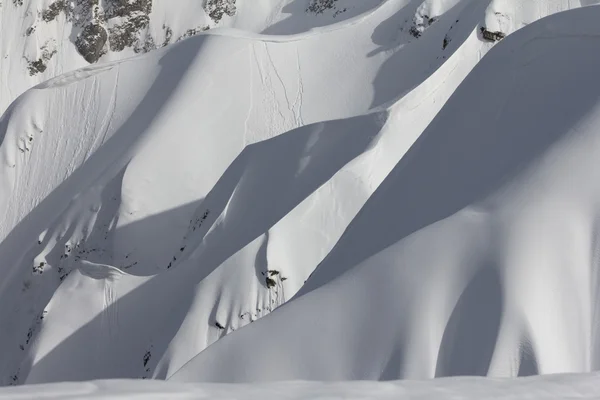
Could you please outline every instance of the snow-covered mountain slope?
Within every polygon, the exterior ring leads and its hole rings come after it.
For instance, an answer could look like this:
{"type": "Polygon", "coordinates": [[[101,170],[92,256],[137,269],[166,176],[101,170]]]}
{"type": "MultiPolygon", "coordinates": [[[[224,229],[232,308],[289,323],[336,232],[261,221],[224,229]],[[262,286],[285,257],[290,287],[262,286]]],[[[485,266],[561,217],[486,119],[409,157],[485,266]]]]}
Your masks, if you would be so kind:
{"type": "Polygon", "coordinates": [[[57,75],[77,69],[92,63],[122,59],[141,53],[145,53],[217,27],[234,27],[246,31],[285,35],[308,31],[313,28],[335,24],[369,12],[381,4],[381,0],[176,0],[1,0],[0,5],[0,26],[2,30],[0,37],[0,115],[18,95],[31,87],[57,75]]]}
{"type": "MultiPolygon", "coordinates": [[[[477,132],[466,122],[492,128],[515,117],[497,103],[526,97],[509,91],[521,77],[521,65],[556,56],[568,76],[582,78],[598,65],[592,50],[585,55],[590,61],[574,73],[565,55],[580,60],[596,30],[588,20],[599,17],[596,6],[578,14],[563,14],[507,38],[445,107],[445,103],[486,53],[496,45],[482,39],[481,26],[510,33],[549,14],[598,2],[557,0],[492,0],[283,1],[237,2],[235,15],[222,17],[223,26],[140,56],[119,61],[124,52],[108,52],[97,64],[60,75],[29,90],[10,105],[0,121],[0,271],[0,384],[117,378],[169,378],[198,353],[212,346],[174,377],[186,380],[245,380],[240,371],[246,367],[257,380],[312,378],[322,379],[433,376],[429,363],[437,359],[435,328],[427,342],[421,326],[435,325],[444,333],[453,300],[470,281],[470,274],[458,269],[447,285],[435,278],[438,270],[417,254],[406,272],[385,272],[387,263],[373,258],[389,245],[408,246],[404,237],[472,203],[445,198],[444,185],[418,186],[442,173],[481,171],[481,177],[463,176],[474,191],[454,194],[466,196],[484,187],[481,180],[517,161],[528,162],[532,151],[495,153],[483,146],[501,141],[500,130],[477,132]],[[414,340],[423,340],[410,355],[420,360],[405,371],[403,353],[410,329],[414,340]],[[448,308],[426,318],[416,315],[424,309],[420,295],[448,308]],[[447,158],[417,155],[425,139],[433,141],[433,151],[448,148],[447,158]],[[271,318],[243,328],[292,298],[300,289],[302,294],[271,318]],[[453,165],[450,161],[472,162],[466,155],[481,154],[481,165],[453,165]],[[400,277],[404,280],[394,289],[374,288],[380,278],[392,285],[400,277]],[[428,285],[440,284],[440,293],[433,298],[428,285]],[[353,273],[367,275],[358,283],[347,277],[353,273]],[[398,184],[395,170],[410,175],[398,184]],[[479,98],[482,92],[492,100],[486,107],[479,98]],[[386,373],[371,368],[385,361],[386,373]],[[398,199],[385,192],[411,193],[398,199]],[[415,162],[432,164],[423,172],[415,162]],[[298,356],[289,366],[284,355],[298,356]],[[215,341],[240,328],[230,339],[215,341]],[[403,157],[424,131],[426,135],[403,157]],[[337,319],[318,319],[333,312],[337,319]]],[[[417,243],[443,242],[447,247],[459,240],[456,228],[482,241],[464,244],[465,253],[480,254],[490,242],[461,217],[443,234],[417,243]]],[[[550,114],[559,117],[563,86],[532,86],[550,114]]],[[[500,353],[511,358],[515,347],[511,341],[500,353]]],[[[448,376],[460,356],[448,355],[448,376]]],[[[522,117],[532,130],[546,128],[522,117]]],[[[597,87],[584,80],[588,97],[597,87]]],[[[590,370],[567,363],[563,370],[590,370]]],[[[553,77],[551,69],[532,84],[553,77]]],[[[581,96],[582,106],[592,107],[593,101],[581,96]]],[[[450,253],[458,266],[463,255],[450,253]]],[[[150,18],[161,9],[154,1],[150,18]]],[[[178,12],[164,8],[176,21],[178,12]]],[[[537,135],[527,145],[539,146],[537,135]]],[[[563,126],[548,118],[549,127],[563,126]]],[[[500,211],[510,200],[498,201],[500,211]]],[[[515,375],[511,369],[496,374],[515,375]]]]}
{"type": "MultiPolygon", "coordinates": [[[[1,361],[4,380],[22,382],[33,362],[32,380],[143,376],[166,354],[160,374],[171,373],[223,334],[256,319],[295,293],[400,156],[372,166],[376,152],[369,151],[386,117],[379,115],[314,125],[277,136],[298,126],[337,117],[350,117],[372,109],[375,95],[371,82],[390,57],[386,52],[364,59],[364,55],[378,50],[382,44],[371,41],[370,33],[402,3],[396,1],[359,23],[341,29],[293,38],[202,35],[137,59],[79,70],[50,81],[22,96],[3,117],[3,216],[1,255],[6,264],[2,288],[2,335],[7,348],[1,361]],[[140,286],[141,297],[154,297],[163,284],[141,285],[149,279],[168,280],[175,289],[155,312],[169,319],[173,309],[182,310],[178,320],[160,325],[168,329],[163,333],[127,317],[120,320],[123,351],[108,352],[97,346],[97,355],[75,362],[56,348],[60,342],[69,349],[79,328],[98,322],[97,336],[108,338],[103,317],[109,304],[140,286]],[[67,302],[63,308],[48,306],[60,283],[82,260],[114,266],[128,272],[110,297],[81,290],[81,294],[98,308],[81,308],[78,302],[67,302]],[[286,258],[296,242],[305,243],[292,266],[286,258]],[[157,347],[148,367],[141,362],[151,345],[157,347]],[[179,272],[137,279],[172,268],[184,263],[179,272]],[[281,288],[274,288],[270,270],[292,275],[279,275],[281,288]],[[198,310],[188,310],[196,293],[203,297],[198,310]],[[62,359],[63,368],[54,368],[53,354],[62,359]],[[208,276],[210,291],[197,285],[208,276]],[[119,369],[116,365],[128,365],[125,359],[139,367],[119,369]],[[228,259],[215,278],[209,274],[228,259]],[[141,337],[129,328],[132,324],[144,332],[141,337]],[[82,368],[82,363],[98,363],[97,368],[82,368]],[[60,334],[49,327],[56,320],[60,334]],[[324,51],[342,46],[345,52],[324,51]],[[365,152],[363,161],[352,161],[365,152]],[[134,340],[141,348],[127,344],[134,340]],[[70,312],[72,306],[83,312],[70,312]]],[[[467,64],[442,92],[441,104],[471,67],[467,64]]],[[[431,119],[435,111],[428,108],[413,115],[414,120],[431,119]]],[[[378,96],[376,105],[394,100],[393,90],[378,96]]],[[[141,301],[130,310],[137,315],[141,301]]],[[[70,279],[60,290],[69,290],[70,279]]],[[[83,354],[73,347],[72,356],[83,354]]],[[[145,321],[160,322],[159,316],[145,321]]],[[[414,86],[419,82],[400,82],[414,86]]]]}
{"type": "Polygon", "coordinates": [[[201,384],[145,380],[147,381],[120,380],[30,385],[0,389],[0,400],[26,399],[102,399],[109,400],[138,398],[149,399],[194,399],[285,400],[365,399],[384,400],[444,400],[448,399],[475,400],[508,400],[530,398],[549,400],[554,399],[598,399],[598,380],[600,376],[596,374],[551,375],[514,379],[500,379],[465,377],[440,379],[433,381],[362,382],[343,382],[333,383],[311,382],[283,382],[264,384],[201,384]]]}
{"type": "Polygon", "coordinates": [[[600,151],[600,82],[597,78],[600,67],[600,8],[594,7],[551,16],[506,38],[473,70],[410,150],[371,197],[297,297],[271,315],[207,348],[172,378],[185,381],[252,381],[302,379],[334,380],[424,378],[454,375],[516,376],[536,373],[581,372],[600,369],[598,281],[598,214],[600,210],[600,190],[597,162],[600,151]]]}

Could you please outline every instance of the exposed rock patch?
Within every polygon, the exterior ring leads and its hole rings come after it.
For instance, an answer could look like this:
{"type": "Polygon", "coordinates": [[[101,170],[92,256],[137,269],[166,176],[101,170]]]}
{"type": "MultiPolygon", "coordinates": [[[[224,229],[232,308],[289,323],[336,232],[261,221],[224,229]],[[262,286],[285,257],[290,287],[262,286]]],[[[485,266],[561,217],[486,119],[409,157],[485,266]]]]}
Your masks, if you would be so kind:
{"type": "Polygon", "coordinates": [[[149,24],[149,15],[152,9],[152,0],[95,0],[77,0],[73,1],[61,0],[56,0],[40,13],[42,20],[49,23],[55,20],[59,15],[64,14],[67,20],[72,23],[74,28],[84,28],[76,35],[75,44],[80,54],[90,63],[96,62],[110,47],[110,51],[121,51],[128,47],[134,48],[136,52],[151,50],[157,47],[144,34],[149,24]]]}
{"type": "MultiPolygon", "coordinates": [[[[210,25],[201,25],[187,30],[184,34],[173,38],[173,30],[169,27],[163,24],[164,38],[160,38],[158,42],[148,32],[153,4],[151,0],[53,0],[39,15],[39,20],[48,23],[55,21],[61,15],[72,24],[72,39],[78,51],[87,62],[94,63],[109,51],[120,52],[128,48],[137,53],[144,53],[197,34],[209,29],[210,25]]],[[[204,10],[213,22],[217,24],[226,16],[234,16],[236,12],[236,0],[202,0],[204,10]]],[[[39,71],[45,68],[37,59],[32,62],[32,71],[39,71]]],[[[31,26],[26,33],[27,37],[35,32],[35,26],[31,26]]],[[[12,0],[17,4],[23,0],[12,0]]]]}
{"type": "Polygon", "coordinates": [[[204,9],[209,16],[215,23],[219,23],[222,18],[226,15],[231,17],[235,15],[236,11],[236,0],[205,0],[204,9]]]}
{"type": "Polygon", "coordinates": [[[128,47],[135,47],[140,41],[139,33],[149,25],[149,17],[143,13],[139,15],[136,15],[124,22],[120,24],[112,26],[109,30],[110,34],[110,47],[111,51],[121,51],[128,47]]]}
{"type": "Polygon", "coordinates": [[[437,17],[431,17],[425,14],[423,15],[418,15],[413,19],[413,23],[409,29],[409,33],[416,38],[420,38],[427,28],[437,21],[437,17]]]}
{"type": "Polygon", "coordinates": [[[306,12],[309,12],[317,14],[321,14],[327,10],[336,8],[335,7],[335,3],[339,0],[311,0],[311,1],[306,10],[306,12]]]}
{"type": "Polygon", "coordinates": [[[117,17],[127,17],[134,16],[141,13],[147,16],[152,10],[152,0],[105,0],[105,12],[104,10],[105,19],[109,19],[117,17]]]}
{"type": "Polygon", "coordinates": [[[32,76],[39,73],[43,73],[47,68],[47,62],[57,53],[55,41],[48,41],[41,47],[40,51],[40,55],[38,59],[32,60],[27,59],[28,67],[28,71],[31,77],[32,76]]]}
{"type": "Polygon", "coordinates": [[[104,47],[108,37],[106,30],[99,24],[95,23],[90,23],[84,27],[81,33],[77,38],[75,44],[78,51],[88,63],[95,63],[105,52],[104,47]]]}
{"type": "Polygon", "coordinates": [[[211,28],[208,26],[203,26],[201,27],[200,27],[189,29],[181,36],[177,39],[177,41],[190,37],[194,36],[200,33],[209,29],[211,28]]]}
{"type": "Polygon", "coordinates": [[[61,12],[68,10],[68,6],[64,0],[59,0],[50,4],[48,8],[42,12],[42,20],[46,22],[50,22],[56,19],[61,12]]]}

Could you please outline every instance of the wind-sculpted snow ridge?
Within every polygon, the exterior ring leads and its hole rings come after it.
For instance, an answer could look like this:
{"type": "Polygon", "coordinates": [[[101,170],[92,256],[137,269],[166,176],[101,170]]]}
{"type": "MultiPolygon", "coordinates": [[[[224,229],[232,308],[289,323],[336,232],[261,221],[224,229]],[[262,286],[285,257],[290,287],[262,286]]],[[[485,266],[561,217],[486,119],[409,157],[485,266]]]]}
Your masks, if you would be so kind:
{"type": "Polygon", "coordinates": [[[598,213],[600,209],[600,190],[597,163],[600,150],[600,84],[596,76],[600,66],[600,7],[565,12],[535,23],[503,40],[470,74],[400,162],[369,199],[339,241],[303,287],[299,295],[271,315],[209,347],[171,378],[178,381],[248,382],[297,379],[332,380],[426,378],[460,375],[516,376],[568,372],[585,372],[600,369],[598,279],[598,213]]]}
{"type": "Polygon", "coordinates": [[[283,382],[263,384],[202,384],[156,381],[122,380],[32,385],[0,389],[0,400],[9,400],[27,398],[37,398],[66,400],[77,399],[104,399],[109,400],[137,398],[152,399],[195,399],[284,400],[366,399],[381,400],[442,400],[449,399],[476,400],[507,400],[529,398],[549,400],[580,399],[597,399],[598,390],[597,383],[600,376],[595,374],[552,375],[513,379],[497,379],[468,377],[440,379],[433,381],[362,382],[342,382],[334,383],[312,382],[283,382]]]}
{"type": "MultiPolygon", "coordinates": [[[[406,118],[418,122],[406,129],[407,139],[379,134],[386,125],[386,112],[353,118],[390,101],[423,81],[423,75],[375,88],[372,83],[385,63],[401,66],[405,59],[394,53],[379,51],[385,42],[373,43],[370,35],[394,11],[403,10],[402,3],[389,3],[358,23],[292,42],[278,43],[220,35],[201,35],[136,59],[83,68],[45,82],[16,101],[2,118],[2,206],[4,210],[0,248],[4,277],[0,285],[0,312],[3,353],[0,370],[4,383],[124,377],[166,377],[218,338],[265,315],[293,295],[334,244],[353,217],[421,130],[436,112],[436,107],[413,107],[417,101],[441,105],[479,58],[466,56],[460,67],[444,68],[438,73],[447,78],[447,86],[432,91],[428,84],[408,98],[406,118]],[[82,262],[118,268],[125,273],[107,280],[78,273],[82,262]],[[164,285],[172,285],[172,294],[156,297],[164,285]],[[123,351],[105,351],[105,340],[114,348],[123,351]],[[148,297],[161,300],[152,309],[148,297]],[[333,117],[349,119],[320,123],[333,117]],[[369,53],[377,54],[354,62],[369,53]]],[[[390,36],[389,46],[402,45],[408,36],[390,36]]],[[[423,53],[424,60],[436,60],[436,54],[423,53]]],[[[390,34],[397,28],[388,24],[390,34]]]]}
{"type": "MultiPolygon", "coordinates": [[[[473,95],[444,105],[484,55],[497,44],[482,40],[481,26],[510,33],[543,16],[583,5],[573,1],[490,1],[394,0],[366,2],[367,6],[333,16],[347,1],[339,0],[333,9],[303,11],[306,18],[330,18],[307,29],[288,29],[285,36],[266,29],[243,33],[242,2],[237,0],[235,16],[221,16],[232,28],[213,29],[141,56],[91,65],[50,79],[21,95],[0,119],[0,260],[0,384],[13,384],[118,378],[167,378],[200,353],[176,378],[196,380],[245,380],[229,364],[235,355],[260,380],[310,378],[380,379],[433,376],[429,363],[438,356],[428,341],[403,358],[409,328],[415,340],[435,339],[469,275],[460,269],[435,296],[424,287],[423,296],[450,309],[431,316],[436,329],[424,336],[420,328],[428,319],[416,317],[422,306],[414,282],[427,282],[427,265],[417,267],[421,275],[408,271],[392,294],[386,285],[371,292],[381,279],[391,286],[398,276],[380,276],[381,265],[351,268],[391,244],[405,245],[404,236],[449,214],[426,211],[429,197],[415,198],[425,187],[411,187],[406,198],[388,203],[379,199],[396,178],[386,178],[391,171],[405,171],[426,137],[444,137],[444,147],[466,163],[461,149],[472,145],[437,127],[463,121],[485,121],[492,128],[505,107],[494,103],[483,109],[473,95]],[[390,223],[400,216],[419,215],[417,202],[423,202],[422,220],[397,225],[412,232],[377,234],[377,225],[355,228],[379,217],[390,223]],[[352,271],[369,271],[354,292],[345,281],[352,271]],[[257,321],[294,297],[299,290],[304,294],[263,323],[257,321]],[[295,347],[291,327],[315,348],[295,347]],[[233,333],[231,351],[222,351],[221,338],[233,333]],[[204,359],[216,358],[214,372],[206,373],[204,359]],[[297,352],[297,364],[289,365],[280,357],[297,352]],[[398,372],[406,362],[419,371],[398,372]],[[317,357],[331,360],[314,369],[317,357]],[[476,109],[481,118],[464,119],[476,109]],[[385,217],[372,210],[379,208],[389,211],[385,217]],[[446,116],[434,119],[443,106],[446,116]],[[382,339],[374,348],[363,347],[382,339]]],[[[514,65],[496,69],[492,65],[508,63],[497,55],[470,80],[485,89],[489,76],[519,76],[514,65]]],[[[550,43],[577,30],[554,33],[542,41],[536,32],[555,32],[541,26],[529,29],[532,43],[550,43]]],[[[505,59],[534,64],[548,55],[534,46],[526,58],[511,55],[505,59]]],[[[520,52],[523,34],[508,37],[500,46],[520,52]]],[[[496,139],[495,132],[455,128],[463,135],[496,139]]],[[[282,16],[294,2],[269,14],[282,16]]],[[[481,250],[474,239],[464,252],[481,250]]],[[[597,67],[592,51],[586,68],[597,67]]],[[[483,243],[486,236],[470,233],[483,243]]],[[[276,27],[276,18],[263,26],[276,27]]],[[[443,203],[445,192],[434,198],[443,203]]],[[[487,96],[498,101],[489,88],[487,96]]]]}

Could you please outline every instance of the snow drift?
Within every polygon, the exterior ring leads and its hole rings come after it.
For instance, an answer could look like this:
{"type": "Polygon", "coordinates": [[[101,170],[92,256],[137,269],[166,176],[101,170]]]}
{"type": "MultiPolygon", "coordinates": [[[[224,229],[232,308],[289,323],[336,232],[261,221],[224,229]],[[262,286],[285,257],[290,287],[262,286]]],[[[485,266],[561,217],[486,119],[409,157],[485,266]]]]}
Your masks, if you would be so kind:
{"type": "Polygon", "coordinates": [[[466,374],[511,376],[535,373],[588,371],[596,367],[594,244],[594,138],[597,98],[597,6],[535,22],[542,17],[598,1],[398,0],[354,2],[341,0],[321,12],[299,7],[300,1],[272,1],[253,8],[240,0],[235,16],[224,16],[219,27],[130,59],[108,52],[98,63],[47,80],[18,97],[0,118],[0,347],[0,383],[11,384],[118,378],[235,381],[290,379],[396,379],[466,374]],[[480,27],[514,33],[498,45],[482,40],[480,27]]]}
{"type": "Polygon", "coordinates": [[[300,296],[267,317],[211,346],[172,377],[177,380],[246,381],[301,379],[351,380],[367,379],[428,378],[453,375],[517,376],[537,373],[584,372],[600,367],[598,348],[598,217],[600,194],[598,170],[594,166],[599,155],[600,91],[597,74],[600,69],[599,8],[572,11],[542,20],[508,37],[473,70],[435,119],[363,207],[334,248],[303,287],[300,296]]]}

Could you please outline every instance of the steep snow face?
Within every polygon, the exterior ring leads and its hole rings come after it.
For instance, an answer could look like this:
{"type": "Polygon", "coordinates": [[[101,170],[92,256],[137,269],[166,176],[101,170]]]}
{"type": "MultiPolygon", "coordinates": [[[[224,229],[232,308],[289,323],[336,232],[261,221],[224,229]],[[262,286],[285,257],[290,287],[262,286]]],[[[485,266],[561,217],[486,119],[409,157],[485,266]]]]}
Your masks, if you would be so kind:
{"type": "Polygon", "coordinates": [[[0,399],[5,400],[38,398],[67,400],[72,399],[101,399],[111,400],[135,398],[154,399],[194,399],[287,400],[344,399],[365,398],[377,400],[442,400],[447,398],[470,400],[511,400],[517,398],[531,398],[551,400],[578,399],[597,399],[597,390],[598,374],[578,374],[576,375],[554,375],[505,380],[466,377],[443,379],[432,381],[364,382],[345,382],[333,383],[311,382],[287,382],[264,384],[200,384],[146,380],[147,381],[122,380],[32,385],[0,389],[0,399]]]}
{"type": "Polygon", "coordinates": [[[600,84],[596,76],[600,66],[600,8],[592,7],[547,18],[505,39],[471,73],[410,150],[370,198],[333,249],[304,286],[300,295],[272,314],[209,347],[171,378],[180,381],[217,381],[238,382],[298,379],[323,379],[327,380],[427,378],[457,375],[515,376],[541,373],[582,372],[600,369],[598,294],[598,214],[600,210],[600,191],[597,161],[600,154],[600,84]]]}
{"type": "MultiPolygon", "coordinates": [[[[404,237],[378,235],[372,225],[352,242],[346,242],[354,227],[338,242],[361,208],[365,207],[352,226],[358,225],[381,191],[369,200],[388,175],[421,134],[447,137],[432,120],[480,59],[495,44],[481,39],[481,26],[510,33],[546,15],[582,5],[574,0],[534,1],[526,8],[519,1],[435,0],[341,1],[303,2],[238,2],[231,17],[227,3],[205,2],[199,13],[222,13],[219,27],[144,55],[119,61],[124,52],[106,52],[100,63],[58,76],[26,92],[9,107],[0,121],[0,219],[0,347],[0,382],[7,384],[112,378],[166,378],[214,342],[266,315],[301,291],[306,293],[336,278],[354,265],[404,237]]],[[[311,365],[328,350],[323,345],[298,356],[298,366],[262,365],[271,350],[254,357],[253,349],[240,365],[252,365],[259,379],[302,378],[308,375],[321,379],[432,376],[431,372],[400,373],[401,358],[388,359],[387,373],[363,373],[392,352],[389,343],[404,344],[404,336],[382,341],[379,349],[366,358],[370,325],[359,324],[372,313],[358,303],[338,313],[356,342],[338,339],[346,333],[318,334],[325,341],[335,340],[329,372],[311,365]],[[365,356],[365,363],[344,362],[365,356]]],[[[263,329],[273,318],[234,334],[241,346],[285,350],[280,344],[292,337],[292,326],[312,344],[314,320],[302,330],[292,323],[275,336],[263,329]]],[[[229,368],[234,352],[224,352],[212,375],[204,373],[204,357],[221,357],[219,342],[179,375],[184,379],[241,380],[237,368],[229,368]]],[[[457,273],[454,283],[443,286],[451,300],[470,279],[457,273]]],[[[302,321],[312,318],[302,296],[277,314],[299,307],[302,321]]],[[[177,21],[177,12],[155,1],[149,16],[168,15],[177,21]]],[[[369,272],[353,302],[361,299],[378,276],[369,272]]],[[[384,332],[393,336],[408,320],[400,314],[384,332]]],[[[492,126],[502,115],[498,106],[480,119],[492,126]]],[[[420,303],[409,294],[395,289],[409,305],[420,303]]],[[[451,118],[464,118],[463,105],[455,105],[451,118]]],[[[464,244],[465,252],[482,253],[480,246],[464,244]]],[[[507,76],[489,63],[488,74],[507,76]]],[[[522,40],[514,39],[510,49],[521,51],[522,40]]],[[[354,288],[341,290],[340,300],[351,295],[354,288]]],[[[390,291],[382,288],[380,299],[383,304],[390,291]]],[[[487,80],[472,77],[472,88],[487,80]]],[[[52,24],[68,17],[64,9],[52,24]]],[[[464,101],[474,103],[474,96],[462,94],[464,101]]],[[[392,221],[397,211],[379,217],[392,221]]],[[[434,323],[446,325],[442,312],[434,323]]],[[[86,40],[85,45],[95,49],[96,40],[86,40]]],[[[318,307],[317,315],[333,308],[318,307]]],[[[485,236],[472,235],[485,244],[485,236]]],[[[436,357],[432,350],[423,360],[436,357]]]]}
{"type": "MultiPolygon", "coordinates": [[[[416,11],[401,2],[392,2],[342,28],[291,37],[253,36],[235,31],[212,31],[139,58],[89,67],[52,79],[21,97],[5,114],[2,121],[3,142],[2,203],[4,209],[0,255],[6,264],[1,290],[2,337],[7,345],[0,365],[4,382],[151,376],[166,377],[218,338],[264,315],[291,297],[332,247],[355,214],[479,57],[476,52],[434,73],[447,78],[443,88],[421,83],[443,63],[442,49],[432,53],[416,50],[432,42],[418,40],[391,23],[378,30],[387,41],[372,42],[371,32],[396,13],[411,15],[416,11]],[[387,125],[386,111],[363,117],[352,117],[387,104],[417,85],[416,94],[407,96],[405,117],[416,122],[405,127],[407,139],[393,137],[394,125],[387,125]],[[429,69],[384,87],[380,70],[397,66],[407,69],[417,53],[429,69]],[[114,267],[125,273],[73,274],[86,262],[101,270],[114,267]],[[108,352],[95,341],[96,334],[116,349],[122,343],[122,351],[108,352]],[[72,288],[80,288],[86,308],[81,309],[72,288]],[[155,297],[162,287],[173,287],[172,295],[155,297]],[[114,306],[120,318],[104,322],[114,306]],[[157,314],[142,318],[138,306],[157,314]],[[93,352],[81,359],[83,342],[93,352]],[[350,119],[324,123],[318,122],[338,117],[350,119]],[[150,297],[160,301],[153,307],[147,307],[150,297]],[[421,100],[427,107],[414,107],[421,100]],[[132,298],[129,308],[122,304],[132,298]]],[[[476,20],[470,17],[463,30],[472,30],[476,20]]],[[[441,43],[443,32],[439,30],[436,42],[441,43]]],[[[473,44],[484,48],[474,36],[473,44]]]]}

